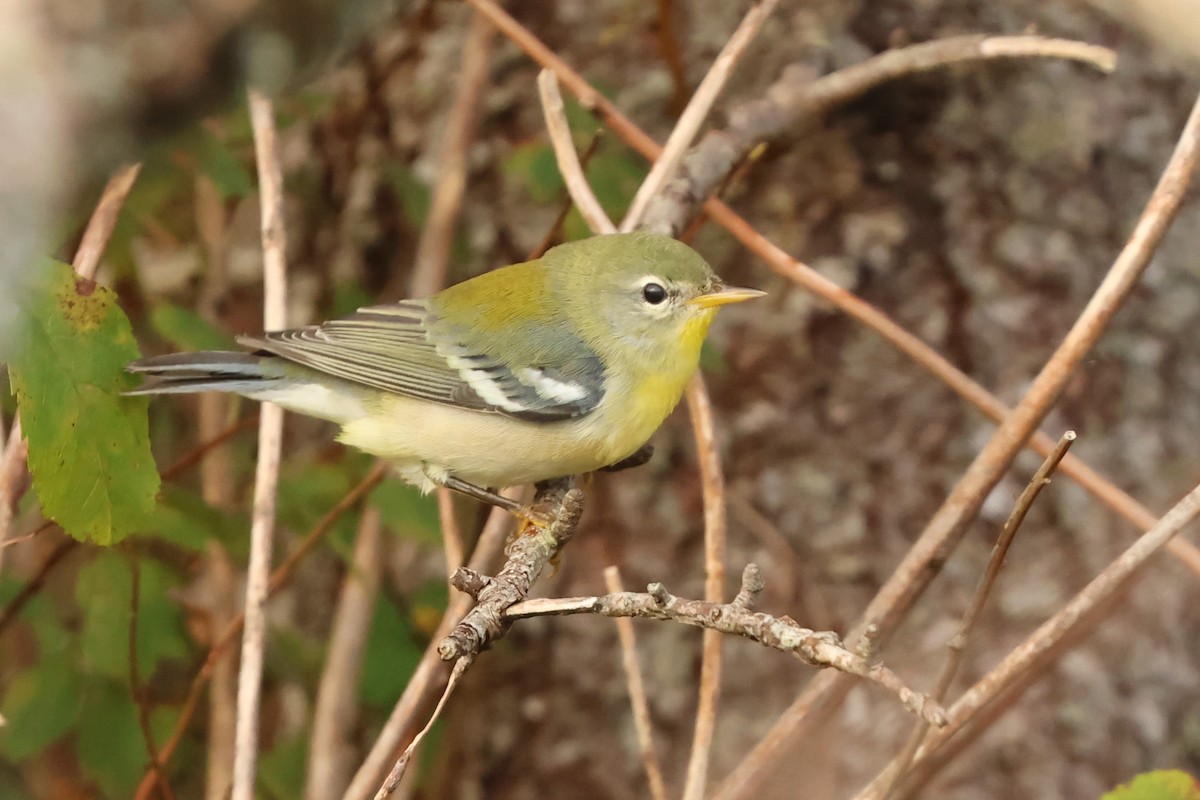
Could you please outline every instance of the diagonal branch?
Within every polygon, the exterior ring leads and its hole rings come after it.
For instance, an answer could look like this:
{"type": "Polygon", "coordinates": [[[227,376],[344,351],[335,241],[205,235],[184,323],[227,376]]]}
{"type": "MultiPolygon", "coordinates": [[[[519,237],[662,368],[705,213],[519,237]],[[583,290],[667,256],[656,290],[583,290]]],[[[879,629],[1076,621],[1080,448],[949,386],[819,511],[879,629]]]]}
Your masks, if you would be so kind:
{"type": "Polygon", "coordinates": [[[538,87],[546,124],[559,169],[571,197],[590,230],[596,234],[612,233],[617,230],[596,198],[587,180],[572,138],[565,112],[564,104],[555,74],[549,70],[542,70],[538,77],[538,87]]]}

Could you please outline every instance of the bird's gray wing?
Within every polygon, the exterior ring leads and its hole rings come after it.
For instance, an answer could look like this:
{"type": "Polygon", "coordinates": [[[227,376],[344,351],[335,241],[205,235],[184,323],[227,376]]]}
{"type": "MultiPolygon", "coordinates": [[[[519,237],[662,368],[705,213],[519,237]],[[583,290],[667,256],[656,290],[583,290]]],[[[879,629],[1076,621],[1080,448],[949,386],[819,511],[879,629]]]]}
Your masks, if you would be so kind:
{"type": "Polygon", "coordinates": [[[579,338],[563,330],[507,331],[508,336],[526,335],[552,339],[556,345],[549,351],[538,347],[540,363],[510,366],[490,347],[486,336],[438,320],[425,301],[408,300],[393,304],[366,307],[349,316],[318,325],[239,338],[239,343],[341,379],[415,398],[478,410],[498,412],[519,419],[549,421],[578,418],[594,410],[604,395],[603,365],[598,356],[579,338]]]}

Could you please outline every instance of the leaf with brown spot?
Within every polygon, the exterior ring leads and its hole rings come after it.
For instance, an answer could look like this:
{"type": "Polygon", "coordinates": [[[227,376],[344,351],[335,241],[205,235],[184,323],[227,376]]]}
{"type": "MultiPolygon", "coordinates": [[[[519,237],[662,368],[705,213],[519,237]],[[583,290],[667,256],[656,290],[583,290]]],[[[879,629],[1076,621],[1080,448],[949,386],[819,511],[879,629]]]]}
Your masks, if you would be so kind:
{"type": "Polygon", "coordinates": [[[69,266],[55,261],[38,266],[36,285],[23,294],[16,327],[17,345],[9,364],[10,379],[21,412],[23,430],[29,442],[29,467],[43,512],[77,539],[108,545],[123,538],[143,524],[154,507],[160,480],[150,451],[145,399],[122,396],[137,380],[123,371],[126,364],[140,356],[129,323],[110,289],[78,278],[69,266]]]}

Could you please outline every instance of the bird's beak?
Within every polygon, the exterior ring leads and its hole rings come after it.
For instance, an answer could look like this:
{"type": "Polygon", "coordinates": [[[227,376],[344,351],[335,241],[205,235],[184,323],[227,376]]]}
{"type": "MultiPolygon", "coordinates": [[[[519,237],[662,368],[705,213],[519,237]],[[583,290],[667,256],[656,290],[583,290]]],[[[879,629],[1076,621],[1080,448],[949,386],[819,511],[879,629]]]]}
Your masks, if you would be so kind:
{"type": "Polygon", "coordinates": [[[728,304],[741,302],[763,296],[765,292],[755,289],[735,287],[722,287],[715,291],[700,295],[688,301],[688,304],[702,308],[713,308],[728,304]]]}

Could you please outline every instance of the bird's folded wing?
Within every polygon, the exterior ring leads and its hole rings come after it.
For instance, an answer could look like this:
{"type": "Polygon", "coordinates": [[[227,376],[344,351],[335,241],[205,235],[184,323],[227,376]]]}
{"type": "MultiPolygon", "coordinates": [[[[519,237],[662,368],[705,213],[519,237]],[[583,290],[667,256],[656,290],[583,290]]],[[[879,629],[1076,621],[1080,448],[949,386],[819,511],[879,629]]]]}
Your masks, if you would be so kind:
{"type": "Polygon", "coordinates": [[[269,353],[344,380],[411,397],[478,410],[494,411],[522,419],[550,421],[580,417],[595,409],[604,394],[602,362],[584,342],[564,331],[553,331],[554,349],[539,348],[539,363],[512,367],[492,353],[484,337],[438,321],[423,301],[410,301],[363,308],[353,315],[316,326],[267,333],[259,337],[238,337],[242,345],[269,353]]]}

